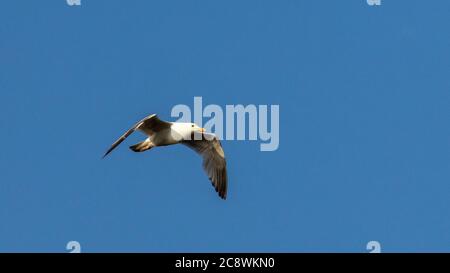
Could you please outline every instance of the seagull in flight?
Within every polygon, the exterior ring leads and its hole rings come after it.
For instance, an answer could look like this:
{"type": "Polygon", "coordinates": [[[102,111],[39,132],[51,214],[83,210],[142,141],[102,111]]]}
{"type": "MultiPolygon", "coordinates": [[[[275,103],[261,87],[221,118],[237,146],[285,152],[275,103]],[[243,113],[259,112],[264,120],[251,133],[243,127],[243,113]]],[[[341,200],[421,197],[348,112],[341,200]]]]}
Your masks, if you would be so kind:
{"type": "Polygon", "coordinates": [[[148,136],[145,140],[129,147],[133,152],[143,152],[151,149],[155,147],[172,145],[177,144],[182,144],[190,148],[203,157],[203,167],[217,193],[222,199],[226,199],[227,193],[227,173],[225,156],[220,142],[214,134],[206,133],[204,129],[193,123],[173,122],[164,121],[158,118],[156,114],[152,114],[138,122],[113,143],[103,156],[105,157],[130,135],[137,130],[141,131],[148,136]]]}

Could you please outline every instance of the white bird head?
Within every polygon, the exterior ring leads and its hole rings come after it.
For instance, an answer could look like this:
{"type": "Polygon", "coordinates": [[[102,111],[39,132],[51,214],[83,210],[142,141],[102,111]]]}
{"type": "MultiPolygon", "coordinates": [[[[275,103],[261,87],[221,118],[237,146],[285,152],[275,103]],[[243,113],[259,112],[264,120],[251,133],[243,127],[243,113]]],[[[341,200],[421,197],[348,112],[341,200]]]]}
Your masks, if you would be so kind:
{"type": "Polygon", "coordinates": [[[200,134],[205,132],[205,129],[201,127],[194,123],[174,122],[171,127],[172,131],[172,137],[179,140],[191,140],[193,134],[200,133],[200,134]]]}

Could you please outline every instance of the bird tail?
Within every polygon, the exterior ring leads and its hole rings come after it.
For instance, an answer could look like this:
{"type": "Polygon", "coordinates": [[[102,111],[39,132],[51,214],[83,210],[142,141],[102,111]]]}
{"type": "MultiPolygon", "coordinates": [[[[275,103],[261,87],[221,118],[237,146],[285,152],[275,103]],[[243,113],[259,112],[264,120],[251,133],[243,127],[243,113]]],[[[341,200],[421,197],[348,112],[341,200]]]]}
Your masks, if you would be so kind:
{"type": "Polygon", "coordinates": [[[129,147],[129,148],[135,152],[142,152],[150,149],[154,147],[154,144],[150,141],[148,140],[149,139],[145,140],[129,147]]]}

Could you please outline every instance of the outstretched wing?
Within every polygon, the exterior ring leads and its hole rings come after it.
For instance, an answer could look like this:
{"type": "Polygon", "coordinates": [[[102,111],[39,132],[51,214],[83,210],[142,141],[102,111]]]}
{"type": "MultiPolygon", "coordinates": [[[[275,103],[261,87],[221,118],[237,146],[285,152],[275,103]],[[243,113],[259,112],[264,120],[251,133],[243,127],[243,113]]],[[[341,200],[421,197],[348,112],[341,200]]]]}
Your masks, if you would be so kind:
{"type": "Polygon", "coordinates": [[[135,131],[137,130],[141,130],[142,131],[146,134],[150,136],[156,132],[158,132],[165,129],[170,128],[171,124],[170,122],[163,121],[158,118],[156,114],[152,114],[138,122],[132,127],[128,130],[118,139],[114,142],[104,155],[103,158],[105,157],[113,150],[130,135],[135,131]]]}
{"type": "Polygon", "coordinates": [[[203,167],[216,191],[222,199],[226,199],[227,193],[227,175],[226,162],[224,152],[220,143],[216,136],[211,134],[203,133],[201,140],[186,140],[181,143],[194,150],[203,157],[203,167]]]}

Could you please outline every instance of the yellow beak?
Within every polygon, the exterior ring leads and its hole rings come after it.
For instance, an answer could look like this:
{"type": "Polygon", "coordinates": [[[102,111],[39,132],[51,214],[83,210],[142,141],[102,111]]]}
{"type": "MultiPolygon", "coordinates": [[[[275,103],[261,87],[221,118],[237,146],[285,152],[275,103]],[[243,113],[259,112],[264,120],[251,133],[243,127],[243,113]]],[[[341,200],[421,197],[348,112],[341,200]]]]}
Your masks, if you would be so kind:
{"type": "Polygon", "coordinates": [[[203,128],[200,128],[198,131],[202,133],[206,132],[207,131],[203,128]]]}

